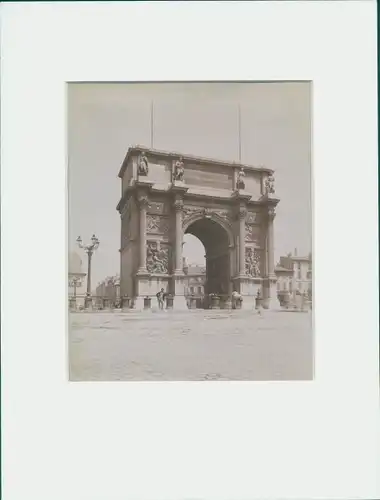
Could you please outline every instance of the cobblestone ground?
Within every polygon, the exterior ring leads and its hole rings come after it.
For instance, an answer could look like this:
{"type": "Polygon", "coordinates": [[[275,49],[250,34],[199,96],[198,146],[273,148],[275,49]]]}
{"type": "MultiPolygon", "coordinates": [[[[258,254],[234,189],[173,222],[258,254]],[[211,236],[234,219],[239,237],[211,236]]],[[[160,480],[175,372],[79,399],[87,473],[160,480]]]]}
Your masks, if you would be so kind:
{"type": "Polygon", "coordinates": [[[69,359],[70,381],[84,381],[147,380],[151,381],[180,380],[228,380],[310,380],[313,376],[313,339],[311,314],[302,312],[274,312],[264,311],[261,316],[252,311],[209,311],[197,310],[181,313],[160,311],[141,313],[132,312],[128,313],[75,313],[70,315],[69,340],[69,359]]]}

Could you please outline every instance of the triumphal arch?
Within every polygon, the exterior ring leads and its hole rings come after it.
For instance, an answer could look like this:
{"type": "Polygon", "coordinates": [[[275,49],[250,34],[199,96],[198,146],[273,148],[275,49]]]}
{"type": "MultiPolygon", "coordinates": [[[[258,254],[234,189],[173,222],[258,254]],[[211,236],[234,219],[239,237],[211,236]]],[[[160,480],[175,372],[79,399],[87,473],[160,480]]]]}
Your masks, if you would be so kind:
{"type": "Polygon", "coordinates": [[[234,290],[243,295],[243,307],[252,308],[259,289],[266,307],[272,308],[276,300],[276,278],[274,272],[274,255],[273,224],[276,206],[279,201],[275,196],[273,171],[267,168],[222,161],[135,146],[129,148],[119,173],[122,186],[121,198],[116,208],[121,216],[120,277],[121,295],[131,297],[135,308],[142,308],[144,296],[154,297],[161,288],[174,295],[174,309],[187,309],[184,293],[185,279],[182,252],[184,234],[191,233],[203,243],[206,253],[206,275],[205,294],[231,295],[234,290]]]}

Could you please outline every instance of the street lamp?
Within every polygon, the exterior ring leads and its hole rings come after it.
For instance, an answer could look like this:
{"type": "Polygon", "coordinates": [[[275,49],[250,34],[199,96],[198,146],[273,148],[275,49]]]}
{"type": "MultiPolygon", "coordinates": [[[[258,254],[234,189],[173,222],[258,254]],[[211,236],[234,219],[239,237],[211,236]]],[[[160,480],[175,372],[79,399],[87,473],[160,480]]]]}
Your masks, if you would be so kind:
{"type": "Polygon", "coordinates": [[[91,243],[84,245],[80,236],[76,240],[79,247],[83,249],[87,253],[88,259],[87,287],[86,297],[85,302],[85,307],[88,307],[89,304],[91,304],[91,262],[93,253],[99,246],[99,241],[97,237],[93,234],[91,238],[91,243]]]}

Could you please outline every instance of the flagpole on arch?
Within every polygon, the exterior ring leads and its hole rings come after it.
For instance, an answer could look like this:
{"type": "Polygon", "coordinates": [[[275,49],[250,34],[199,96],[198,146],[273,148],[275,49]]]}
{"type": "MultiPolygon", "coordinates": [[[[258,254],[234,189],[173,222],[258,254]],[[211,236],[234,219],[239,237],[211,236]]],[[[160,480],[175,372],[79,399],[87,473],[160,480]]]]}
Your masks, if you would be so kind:
{"type": "Polygon", "coordinates": [[[239,102],[238,107],[238,160],[240,164],[241,162],[241,107],[239,102]]]}
{"type": "Polygon", "coordinates": [[[150,145],[151,149],[153,149],[154,139],[154,104],[152,99],[151,103],[150,112],[150,145]]]}

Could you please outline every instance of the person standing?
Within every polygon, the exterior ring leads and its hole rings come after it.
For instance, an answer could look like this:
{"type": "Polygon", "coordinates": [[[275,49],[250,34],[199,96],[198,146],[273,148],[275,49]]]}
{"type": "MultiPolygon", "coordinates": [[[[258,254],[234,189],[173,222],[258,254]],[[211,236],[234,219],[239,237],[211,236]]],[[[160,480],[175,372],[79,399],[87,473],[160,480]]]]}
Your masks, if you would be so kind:
{"type": "Polygon", "coordinates": [[[261,315],[262,315],[262,298],[260,289],[258,289],[257,292],[255,302],[255,308],[258,314],[261,315]]]}
{"type": "Polygon", "coordinates": [[[158,302],[158,306],[160,310],[163,310],[164,306],[164,302],[165,296],[166,295],[163,288],[156,294],[156,295],[158,302]]]}

